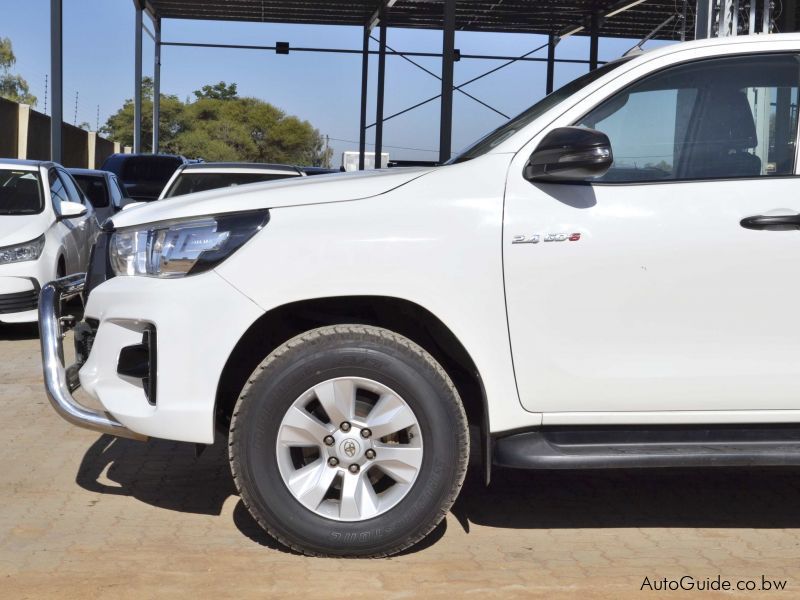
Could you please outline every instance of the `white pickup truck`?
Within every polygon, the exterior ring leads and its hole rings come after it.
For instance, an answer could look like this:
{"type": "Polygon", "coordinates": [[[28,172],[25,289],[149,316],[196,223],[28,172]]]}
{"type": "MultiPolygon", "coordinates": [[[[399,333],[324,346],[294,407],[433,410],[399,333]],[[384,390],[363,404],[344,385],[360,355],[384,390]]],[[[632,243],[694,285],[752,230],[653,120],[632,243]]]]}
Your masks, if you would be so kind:
{"type": "Polygon", "coordinates": [[[425,537],[447,513],[464,480],[472,438],[488,474],[492,465],[529,469],[800,464],[800,320],[794,317],[800,298],[800,185],[797,156],[800,35],[767,35],[679,44],[616,61],[567,84],[439,168],[387,170],[286,180],[171,199],[115,215],[95,245],[90,273],[57,280],[41,290],[40,316],[46,390],[56,410],[72,423],[116,436],[161,438],[206,444],[226,435],[234,479],[245,504],[264,529],[286,545],[311,555],[383,556],[400,551],[425,537]],[[86,298],[85,320],[76,327],[77,364],[64,368],[58,299],[80,293],[86,298]],[[105,408],[98,412],[79,405],[71,394],[78,385],[105,408]]]}

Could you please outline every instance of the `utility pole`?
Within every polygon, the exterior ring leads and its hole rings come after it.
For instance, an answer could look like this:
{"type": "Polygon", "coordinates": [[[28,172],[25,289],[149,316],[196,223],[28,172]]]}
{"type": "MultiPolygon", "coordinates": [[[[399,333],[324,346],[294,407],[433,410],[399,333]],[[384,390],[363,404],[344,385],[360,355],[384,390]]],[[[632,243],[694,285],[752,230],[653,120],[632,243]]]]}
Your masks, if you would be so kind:
{"type": "Polygon", "coordinates": [[[48,89],[48,74],[45,74],[44,95],[44,113],[46,116],[47,112],[48,89]]]}
{"type": "Polygon", "coordinates": [[[79,93],[80,92],[76,91],[75,99],[74,114],[73,125],[77,125],[78,104],[79,93]]]}

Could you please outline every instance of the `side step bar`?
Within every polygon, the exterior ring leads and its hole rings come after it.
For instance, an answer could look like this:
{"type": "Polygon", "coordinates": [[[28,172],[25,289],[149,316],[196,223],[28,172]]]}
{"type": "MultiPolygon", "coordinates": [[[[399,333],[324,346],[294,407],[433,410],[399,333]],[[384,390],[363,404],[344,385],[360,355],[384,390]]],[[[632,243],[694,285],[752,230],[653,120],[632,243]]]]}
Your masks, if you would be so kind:
{"type": "Polygon", "coordinates": [[[498,466],[526,469],[585,469],[676,467],[800,466],[800,424],[778,424],[738,425],[732,426],[622,426],[544,427],[531,431],[515,433],[494,440],[494,464],[498,466]]]}

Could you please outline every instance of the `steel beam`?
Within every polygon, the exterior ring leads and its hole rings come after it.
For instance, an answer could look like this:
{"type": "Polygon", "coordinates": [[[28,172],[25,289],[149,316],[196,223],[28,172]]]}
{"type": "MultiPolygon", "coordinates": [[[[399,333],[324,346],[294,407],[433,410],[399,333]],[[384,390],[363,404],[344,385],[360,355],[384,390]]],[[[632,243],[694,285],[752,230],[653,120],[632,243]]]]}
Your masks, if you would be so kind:
{"type": "MultiPolygon", "coordinates": [[[[191,42],[162,41],[161,46],[232,49],[275,51],[276,45],[258,45],[222,44],[191,42]]],[[[546,58],[527,56],[533,52],[520,56],[460,53],[460,59],[478,59],[495,61],[500,60],[515,62],[546,62],[546,58]]],[[[333,48],[301,47],[291,46],[291,52],[330,53],[363,55],[362,49],[333,48]]],[[[386,56],[442,58],[442,53],[435,52],[391,51],[387,45],[386,56]]],[[[555,62],[578,64],[589,64],[587,59],[559,59],[555,62]]],[[[369,55],[379,55],[379,50],[370,50],[369,55]]]]}
{"type": "Polygon", "coordinates": [[[386,44],[387,30],[383,13],[381,11],[380,23],[377,86],[376,115],[375,146],[375,168],[378,169],[382,166],[381,161],[382,145],[383,139],[385,78],[386,44]]]}
{"type": "Polygon", "coordinates": [[[363,30],[362,66],[361,75],[361,91],[359,141],[359,170],[364,170],[365,166],[366,144],[366,133],[368,84],[369,62],[369,54],[370,32],[368,23],[363,30]]]}
{"type": "Polygon", "coordinates": [[[441,95],[440,135],[439,152],[439,162],[443,163],[449,160],[451,155],[452,135],[453,90],[454,70],[455,30],[455,10],[456,0],[444,0],[443,37],[442,62],[441,95]]]}
{"type": "Polygon", "coordinates": [[[153,94],[152,139],[152,153],[159,153],[159,135],[160,113],[160,91],[161,69],[161,18],[154,18],[154,40],[155,44],[154,59],[153,94]]]}
{"type": "Polygon", "coordinates": [[[133,153],[140,153],[142,150],[141,144],[142,140],[142,42],[143,12],[142,8],[137,5],[135,7],[135,57],[134,108],[133,153]]]}
{"type": "Polygon", "coordinates": [[[555,51],[559,39],[555,34],[551,33],[548,39],[547,69],[546,76],[546,94],[552,93],[554,88],[555,51]]]}
{"type": "Polygon", "coordinates": [[[51,0],[51,75],[52,105],[50,127],[51,149],[50,153],[51,159],[56,162],[62,162],[62,132],[63,110],[63,52],[62,23],[63,19],[62,0],[51,0]]]}

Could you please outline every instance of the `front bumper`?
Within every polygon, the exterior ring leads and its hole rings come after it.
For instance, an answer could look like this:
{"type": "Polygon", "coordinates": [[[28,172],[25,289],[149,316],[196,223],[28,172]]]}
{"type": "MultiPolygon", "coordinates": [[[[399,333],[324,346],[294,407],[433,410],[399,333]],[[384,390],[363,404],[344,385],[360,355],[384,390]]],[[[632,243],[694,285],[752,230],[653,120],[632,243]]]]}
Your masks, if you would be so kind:
{"type": "Polygon", "coordinates": [[[85,281],[84,274],[75,274],[49,283],[42,288],[39,300],[39,324],[45,387],[48,398],[55,411],[68,422],[81,427],[116,436],[146,441],[147,437],[131,431],[106,412],[92,410],[82,406],[72,397],[72,392],[79,387],[77,373],[78,365],[65,366],[63,352],[63,336],[60,310],[61,302],[82,293],[85,281]]]}
{"type": "Polygon", "coordinates": [[[40,282],[46,282],[53,278],[53,273],[46,272],[45,261],[41,257],[39,260],[8,264],[0,266],[0,323],[18,323],[35,322],[37,318],[37,304],[40,291],[40,282]]]}

